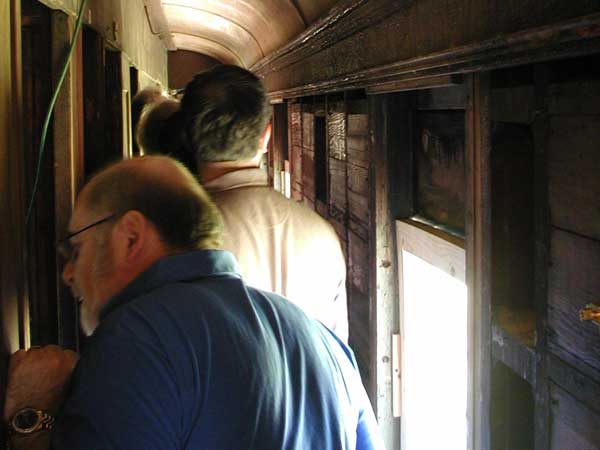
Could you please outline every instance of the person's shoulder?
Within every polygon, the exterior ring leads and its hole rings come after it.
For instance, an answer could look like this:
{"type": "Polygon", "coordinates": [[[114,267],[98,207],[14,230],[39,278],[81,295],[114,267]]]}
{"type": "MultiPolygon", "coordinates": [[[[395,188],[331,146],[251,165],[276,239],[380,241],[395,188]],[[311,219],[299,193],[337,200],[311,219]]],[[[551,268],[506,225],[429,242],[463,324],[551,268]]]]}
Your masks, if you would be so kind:
{"type": "Polygon", "coordinates": [[[202,315],[204,311],[214,298],[220,297],[220,291],[212,286],[210,280],[206,279],[203,283],[181,282],[168,283],[128,299],[113,309],[101,322],[99,329],[103,334],[126,339],[132,336],[137,336],[162,327],[169,323],[167,316],[172,320],[179,318],[184,318],[191,312],[198,316],[202,315]],[[189,311],[192,306],[194,311],[189,311]]]}

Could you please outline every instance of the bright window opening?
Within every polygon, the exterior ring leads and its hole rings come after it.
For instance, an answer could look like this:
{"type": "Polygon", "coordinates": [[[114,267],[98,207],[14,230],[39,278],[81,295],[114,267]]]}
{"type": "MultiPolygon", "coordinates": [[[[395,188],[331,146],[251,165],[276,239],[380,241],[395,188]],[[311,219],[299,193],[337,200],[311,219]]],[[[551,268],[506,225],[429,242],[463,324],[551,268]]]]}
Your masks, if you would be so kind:
{"type": "Polygon", "coordinates": [[[401,363],[402,385],[402,450],[466,450],[468,446],[468,335],[468,316],[467,289],[464,278],[464,250],[416,228],[404,225],[415,229],[398,241],[411,244],[402,246],[400,253],[402,285],[401,321],[402,325],[401,363]]]}

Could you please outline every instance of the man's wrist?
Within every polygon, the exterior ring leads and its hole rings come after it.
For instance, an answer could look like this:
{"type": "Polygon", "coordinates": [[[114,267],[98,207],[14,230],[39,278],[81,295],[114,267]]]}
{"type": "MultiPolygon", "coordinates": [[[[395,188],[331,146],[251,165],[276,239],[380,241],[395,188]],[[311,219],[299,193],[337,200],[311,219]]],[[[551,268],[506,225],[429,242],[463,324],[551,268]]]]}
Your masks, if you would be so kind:
{"type": "Polygon", "coordinates": [[[51,430],[47,429],[43,430],[40,430],[35,433],[26,435],[20,434],[15,434],[8,436],[8,450],[49,450],[50,448],[51,430]]]}

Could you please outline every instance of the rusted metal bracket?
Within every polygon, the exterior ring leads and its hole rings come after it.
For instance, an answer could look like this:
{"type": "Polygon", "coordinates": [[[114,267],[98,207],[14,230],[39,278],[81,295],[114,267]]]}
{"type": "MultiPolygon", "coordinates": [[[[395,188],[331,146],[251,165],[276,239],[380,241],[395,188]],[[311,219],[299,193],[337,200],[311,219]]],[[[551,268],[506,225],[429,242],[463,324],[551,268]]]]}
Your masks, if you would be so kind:
{"type": "Polygon", "coordinates": [[[589,304],[584,308],[579,311],[579,316],[581,321],[592,321],[600,327],[600,306],[593,304],[589,304]]]}

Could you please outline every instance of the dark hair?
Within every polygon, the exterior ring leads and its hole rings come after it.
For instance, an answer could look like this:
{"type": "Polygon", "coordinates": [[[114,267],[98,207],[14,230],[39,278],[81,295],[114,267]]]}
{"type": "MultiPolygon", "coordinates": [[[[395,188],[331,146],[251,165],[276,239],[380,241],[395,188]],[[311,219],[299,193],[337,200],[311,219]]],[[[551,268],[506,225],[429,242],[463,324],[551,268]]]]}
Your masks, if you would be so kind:
{"type": "Polygon", "coordinates": [[[179,102],[171,99],[166,99],[151,105],[147,105],[143,112],[138,124],[136,131],[136,139],[138,146],[142,148],[145,154],[168,154],[172,146],[176,144],[174,137],[170,137],[170,129],[173,127],[169,124],[169,120],[179,109],[179,102]]]}
{"type": "Polygon", "coordinates": [[[184,95],[181,101],[180,120],[183,126],[183,142],[187,151],[193,154],[198,161],[238,161],[249,160],[256,156],[260,139],[270,115],[270,107],[262,83],[254,74],[240,67],[228,65],[220,65],[199,74],[186,86],[184,95]]]}
{"type": "Polygon", "coordinates": [[[166,156],[149,156],[119,162],[102,171],[93,177],[86,188],[85,203],[90,209],[104,214],[113,213],[124,213],[130,210],[139,211],[155,226],[165,244],[174,250],[183,251],[197,249],[220,248],[221,244],[222,224],[220,213],[207,194],[194,177],[182,164],[166,156]]]}
{"type": "Polygon", "coordinates": [[[166,100],[159,88],[155,87],[149,87],[140,91],[133,97],[131,105],[131,113],[132,129],[135,136],[137,126],[146,106],[155,104],[166,100]]]}

